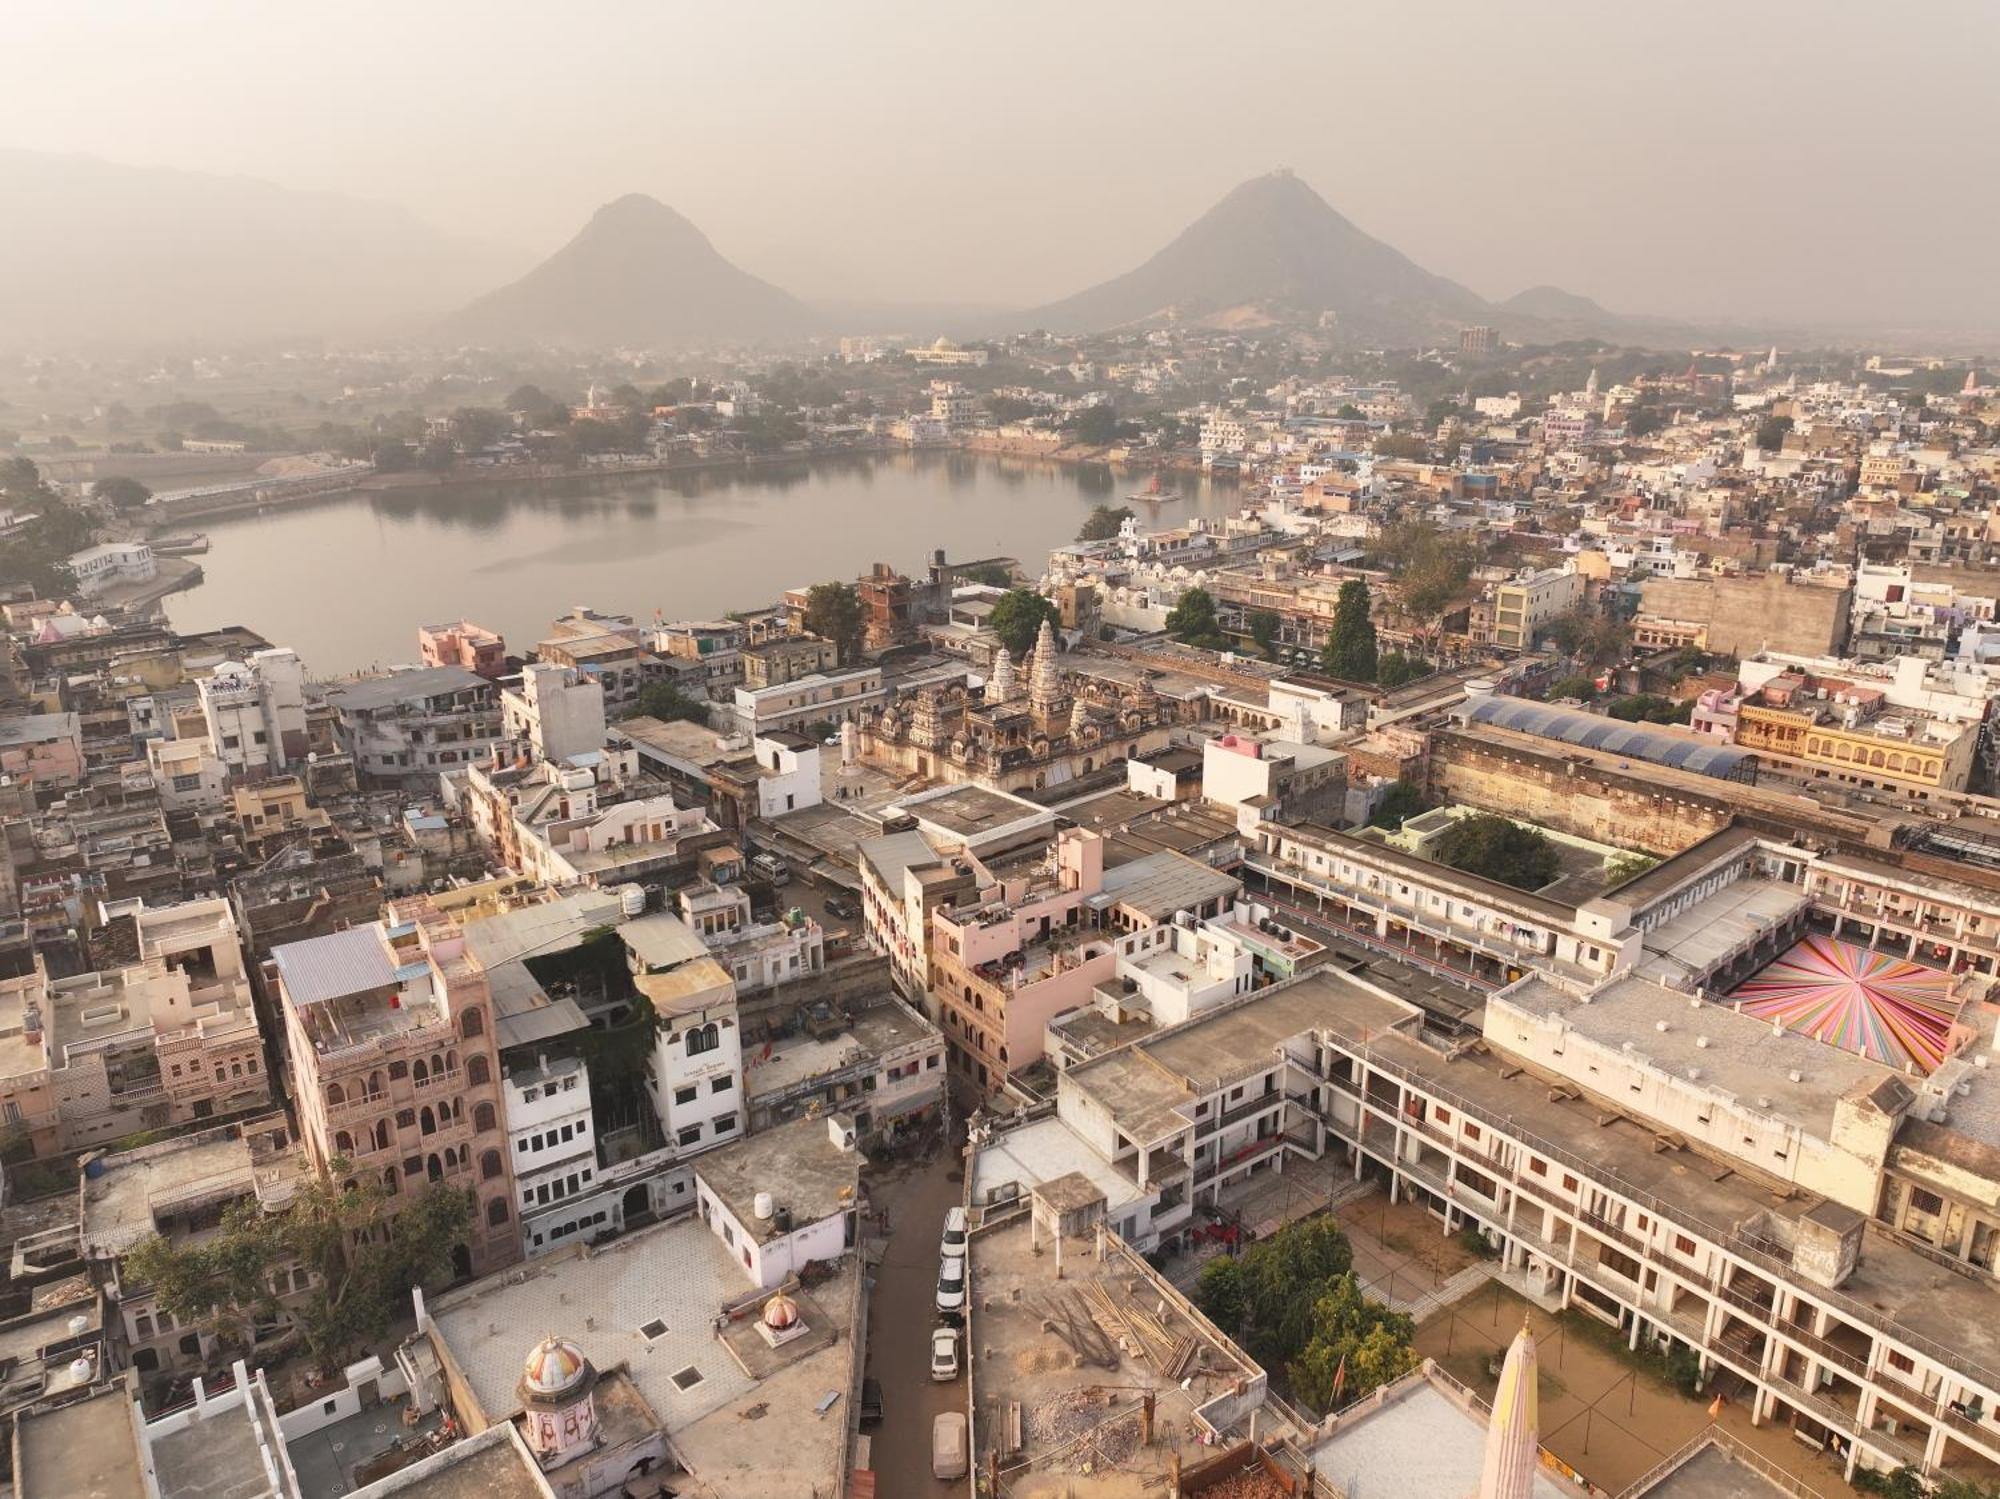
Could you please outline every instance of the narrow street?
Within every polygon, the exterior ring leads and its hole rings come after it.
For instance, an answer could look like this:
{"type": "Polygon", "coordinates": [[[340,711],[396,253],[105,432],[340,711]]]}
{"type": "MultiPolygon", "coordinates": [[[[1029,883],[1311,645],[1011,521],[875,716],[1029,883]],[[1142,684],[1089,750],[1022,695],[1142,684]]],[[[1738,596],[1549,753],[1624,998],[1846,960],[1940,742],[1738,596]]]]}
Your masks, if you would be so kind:
{"type": "Polygon", "coordinates": [[[950,1409],[964,1410],[966,1384],[963,1376],[950,1383],[933,1383],[929,1377],[930,1333],[938,1324],[934,1304],[940,1236],[946,1211],[961,1201],[960,1155],[946,1147],[929,1162],[903,1168],[892,1178],[873,1183],[870,1201],[891,1213],[891,1232],[871,1297],[866,1371],[881,1385],[885,1419],[872,1431],[872,1462],[881,1499],[963,1492],[963,1482],[943,1483],[930,1477],[930,1441],[933,1416],[950,1409]]]}

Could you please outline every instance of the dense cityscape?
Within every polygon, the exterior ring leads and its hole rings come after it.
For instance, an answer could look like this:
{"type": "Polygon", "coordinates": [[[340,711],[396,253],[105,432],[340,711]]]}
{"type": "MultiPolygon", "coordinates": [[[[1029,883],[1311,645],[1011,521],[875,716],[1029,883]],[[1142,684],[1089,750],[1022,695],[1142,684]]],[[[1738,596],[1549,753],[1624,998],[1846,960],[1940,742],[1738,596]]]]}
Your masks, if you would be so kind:
{"type": "Polygon", "coordinates": [[[0,1406],[12,1494],[100,1499],[811,1499],[958,1493],[980,1499],[2000,1495],[2000,916],[2000,377],[1980,326],[1620,315],[1551,285],[1490,301],[1362,233],[1289,169],[1244,181],[1135,270],[1025,311],[812,304],[736,268],[673,208],[633,193],[518,277],[445,275],[455,311],[393,335],[284,310],[336,297],[298,228],[299,285],[209,306],[162,271],[159,326],[120,342],[51,280],[0,341],[0,1406]]]}

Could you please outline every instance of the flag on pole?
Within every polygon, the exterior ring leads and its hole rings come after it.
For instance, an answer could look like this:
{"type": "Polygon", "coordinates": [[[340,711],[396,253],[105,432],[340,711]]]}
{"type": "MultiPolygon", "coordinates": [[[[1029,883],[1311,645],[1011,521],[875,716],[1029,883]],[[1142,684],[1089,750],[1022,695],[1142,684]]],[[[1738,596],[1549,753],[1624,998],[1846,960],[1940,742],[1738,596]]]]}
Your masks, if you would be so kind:
{"type": "Polygon", "coordinates": [[[1337,1406],[1344,1388],[1345,1378],[1345,1355],[1343,1354],[1337,1366],[1332,1385],[1332,1395],[1331,1404],[1337,1406]]]}
{"type": "Polygon", "coordinates": [[[1708,1414],[1711,1420],[1719,1420],[1724,1407],[1724,1398],[1719,1392],[1708,1407],[1708,1414]]]}

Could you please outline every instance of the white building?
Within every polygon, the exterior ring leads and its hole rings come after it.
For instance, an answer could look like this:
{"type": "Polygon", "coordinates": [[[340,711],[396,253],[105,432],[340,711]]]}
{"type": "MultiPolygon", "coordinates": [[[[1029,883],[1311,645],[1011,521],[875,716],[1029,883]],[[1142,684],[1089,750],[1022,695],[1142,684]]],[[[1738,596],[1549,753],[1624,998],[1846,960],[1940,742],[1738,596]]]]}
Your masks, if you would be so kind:
{"type": "Polygon", "coordinates": [[[612,1207],[596,1201],[606,1190],[597,1190],[596,1142],[587,1065],[578,1057],[537,1058],[533,1064],[506,1072],[503,1087],[504,1112],[514,1168],[524,1252],[531,1257],[561,1247],[573,1234],[593,1232],[612,1222],[612,1207]]]}
{"type": "Polygon", "coordinates": [[[859,1159],[853,1122],[844,1114],[780,1126],[703,1158],[696,1166],[698,1205],[704,1223],[742,1263],[752,1283],[766,1291],[780,1285],[810,1263],[838,1259],[853,1241],[859,1189],[859,1159]]]}
{"type": "Polygon", "coordinates": [[[862,709],[879,704],[885,696],[881,669],[875,666],[848,671],[812,674],[778,686],[759,689],[737,688],[734,693],[735,714],[741,731],[759,739],[781,730],[793,730],[818,722],[839,723],[855,719],[862,709]]]}
{"type": "Polygon", "coordinates": [[[603,685],[573,668],[548,663],[532,663],[523,668],[520,687],[501,691],[503,733],[518,745],[525,745],[536,760],[558,761],[603,749],[606,727],[603,685]]]}
{"type": "Polygon", "coordinates": [[[781,731],[757,736],[752,743],[759,770],[757,786],[759,817],[768,818],[819,805],[821,798],[820,745],[806,735],[781,731]]]}
{"type": "Polygon", "coordinates": [[[287,648],[271,648],[252,653],[243,661],[224,661],[196,684],[208,740],[231,775],[255,779],[279,772],[303,760],[307,752],[304,667],[297,653],[287,648]]]}
{"type": "Polygon", "coordinates": [[[118,586],[152,581],[158,575],[157,563],[149,544],[143,541],[107,543],[91,547],[69,556],[68,564],[76,581],[78,593],[85,598],[94,598],[118,586]]]}

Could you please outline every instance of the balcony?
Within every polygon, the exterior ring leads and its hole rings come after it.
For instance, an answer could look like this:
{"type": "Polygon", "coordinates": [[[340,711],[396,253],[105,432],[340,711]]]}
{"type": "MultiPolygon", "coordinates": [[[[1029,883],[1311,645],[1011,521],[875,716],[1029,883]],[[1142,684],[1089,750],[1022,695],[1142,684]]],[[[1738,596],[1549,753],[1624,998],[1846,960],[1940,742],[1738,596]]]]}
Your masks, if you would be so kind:
{"type": "Polygon", "coordinates": [[[1196,1139],[1205,1138],[1231,1125],[1283,1106],[1288,1100],[1288,1096],[1280,1091],[1258,1095],[1215,1116],[1198,1122],[1195,1131],[1196,1139]]]}

